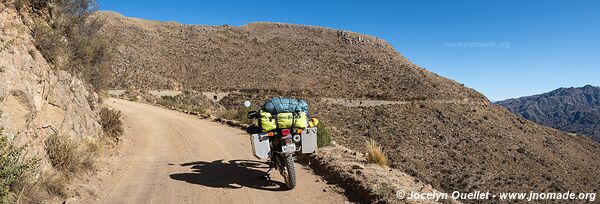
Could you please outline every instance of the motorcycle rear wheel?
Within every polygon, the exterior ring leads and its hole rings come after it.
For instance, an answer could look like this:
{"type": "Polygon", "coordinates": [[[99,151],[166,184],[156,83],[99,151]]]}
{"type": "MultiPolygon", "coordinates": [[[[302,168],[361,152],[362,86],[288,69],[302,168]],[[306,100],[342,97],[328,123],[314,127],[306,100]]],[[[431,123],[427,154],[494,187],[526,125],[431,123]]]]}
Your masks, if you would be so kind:
{"type": "Polygon", "coordinates": [[[282,175],[284,178],[286,186],[290,190],[295,188],[296,186],[296,173],[294,164],[294,160],[292,155],[288,155],[283,158],[280,161],[282,165],[281,166],[283,167],[280,171],[282,175]]]}

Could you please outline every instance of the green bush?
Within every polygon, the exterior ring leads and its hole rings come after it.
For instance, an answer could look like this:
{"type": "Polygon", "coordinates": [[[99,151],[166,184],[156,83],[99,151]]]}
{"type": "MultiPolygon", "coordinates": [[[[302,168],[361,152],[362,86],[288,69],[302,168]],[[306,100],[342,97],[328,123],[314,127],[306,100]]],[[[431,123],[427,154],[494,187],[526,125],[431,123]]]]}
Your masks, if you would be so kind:
{"type": "Polygon", "coordinates": [[[0,203],[10,203],[15,201],[12,195],[19,192],[18,188],[23,185],[24,178],[36,169],[38,164],[38,160],[25,157],[26,152],[24,147],[17,147],[2,134],[2,129],[0,129],[0,203]]]}
{"type": "Polygon", "coordinates": [[[329,145],[331,142],[331,131],[324,122],[320,121],[317,126],[317,143],[318,147],[323,147],[329,145]]]}
{"type": "Polygon", "coordinates": [[[121,118],[121,112],[104,107],[100,110],[100,123],[104,132],[104,134],[110,138],[111,138],[116,141],[119,141],[119,139],[123,134],[124,133],[123,124],[120,118],[121,118]]]}

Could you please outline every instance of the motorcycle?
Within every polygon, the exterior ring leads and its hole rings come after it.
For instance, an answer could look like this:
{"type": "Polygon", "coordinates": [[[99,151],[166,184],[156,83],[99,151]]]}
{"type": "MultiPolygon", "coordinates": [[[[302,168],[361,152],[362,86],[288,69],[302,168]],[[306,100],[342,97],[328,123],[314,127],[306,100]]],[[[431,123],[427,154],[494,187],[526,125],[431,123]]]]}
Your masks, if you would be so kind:
{"type": "MultiPolygon", "coordinates": [[[[295,154],[299,153],[308,154],[313,153],[317,147],[316,127],[309,127],[304,129],[287,128],[281,129],[278,128],[268,132],[263,132],[251,134],[252,149],[255,156],[260,159],[269,159],[268,163],[270,168],[266,173],[268,175],[272,168],[277,169],[284,179],[287,188],[292,189],[296,187],[296,172],[294,164],[295,154]]],[[[255,110],[248,113],[248,119],[258,119],[260,116],[255,110]]]]}

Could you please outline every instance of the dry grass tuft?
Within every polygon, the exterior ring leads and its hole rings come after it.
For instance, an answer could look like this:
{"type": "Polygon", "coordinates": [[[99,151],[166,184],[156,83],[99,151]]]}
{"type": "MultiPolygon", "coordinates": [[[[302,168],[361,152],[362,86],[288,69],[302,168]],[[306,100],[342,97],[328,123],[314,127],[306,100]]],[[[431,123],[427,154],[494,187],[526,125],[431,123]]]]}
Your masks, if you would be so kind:
{"type": "Polygon", "coordinates": [[[47,154],[51,164],[54,168],[68,177],[81,172],[93,170],[96,158],[97,158],[101,147],[98,141],[76,141],[64,136],[54,134],[45,140],[47,154]]]}
{"type": "Polygon", "coordinates": [[[45,140],[46,147],[46,151],[50,162],[53,167],[59,171],[67,174],[78,171],[79,167],[79,156],[77,153],[77,144],[69,138],[55,134],[54,134],[45,140]]]}
{"type": "Polygon", "coordinates": [[[69,183],[69,178],[64,175],[63,173],[46,171],[47,172],[43,172],[41,177],[39,183],[37,184],[39,189],[41,189],[51,195],[57,195],[55,196],[65,197],[67,194],[67,186],[69,183]]]}
{"type": "Polygon", "coordinates": [[[381,146],[377,144],[375,140],[371,139],[367,141],[366,140],[367,159],[371,162],[375,163],[383,167],[387,167],[388,165],[387,159],[384,154],[381,146]]]}

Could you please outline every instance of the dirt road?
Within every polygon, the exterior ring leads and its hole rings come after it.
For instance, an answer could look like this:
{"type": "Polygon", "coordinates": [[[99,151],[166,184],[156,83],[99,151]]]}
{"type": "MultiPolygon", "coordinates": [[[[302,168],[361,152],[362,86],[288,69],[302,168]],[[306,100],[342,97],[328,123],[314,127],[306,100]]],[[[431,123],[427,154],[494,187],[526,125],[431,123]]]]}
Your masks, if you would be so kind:
{"type": "Polygon", "coordinates": [[[107,162],[110,173],[99,177],[95,196],[74,200],[78,203],[241,203],[343,203],[346,198],[302,166],[297,164],[298,184],[294,190],[285,189],[282,178],[274,169],[271,174],[271,181],[261,177],[267,169],[266,165],[253,157],[248,136],[244,131],[205,120],[201,120],[189,115],[148,105],[120,100],[110,99],[108,105],[122,111],[127,131],[118,158],[107,162]]]}

